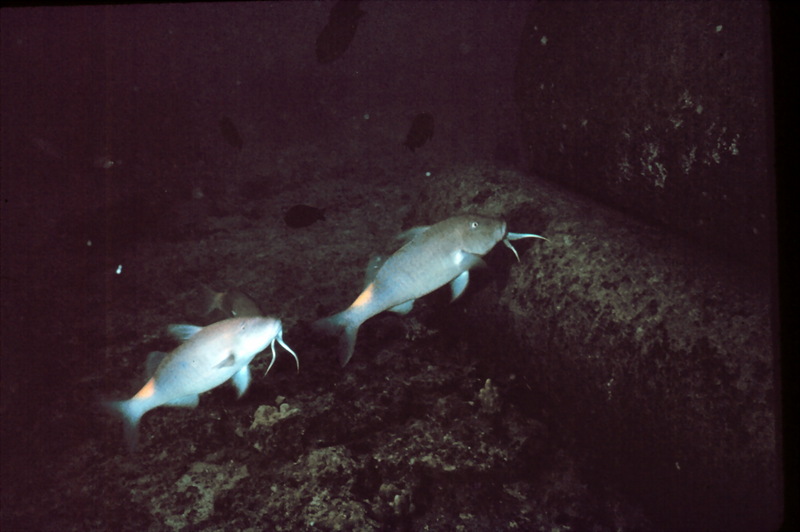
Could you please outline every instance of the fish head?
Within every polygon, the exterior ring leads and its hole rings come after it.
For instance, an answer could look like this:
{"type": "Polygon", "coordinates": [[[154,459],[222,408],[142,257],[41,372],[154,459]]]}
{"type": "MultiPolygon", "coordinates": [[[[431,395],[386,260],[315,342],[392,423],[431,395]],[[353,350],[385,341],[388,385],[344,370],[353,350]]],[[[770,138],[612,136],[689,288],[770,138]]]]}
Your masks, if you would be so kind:
{"type": "Polygon", "coordinates": [[[272,343],[275,338],[280,336],[282,332],[282,327],[280,321],[276,319],[267,317],[249,317],[245,318],[238,318],[227,320],[234,330],[230,331],[234,338],[234,351],[241,356],[253,356],[264,350],[272,343]]]}
{"type": "Polygon", "coordinates": [[[455,224],[455,229],[461,241],[461,250],[478,255],[484,255],[490,251],[493,247],[505,237],[506,233],[506,224],[505,220],[475,215],[467,215],[454,218],[455,224]]]}

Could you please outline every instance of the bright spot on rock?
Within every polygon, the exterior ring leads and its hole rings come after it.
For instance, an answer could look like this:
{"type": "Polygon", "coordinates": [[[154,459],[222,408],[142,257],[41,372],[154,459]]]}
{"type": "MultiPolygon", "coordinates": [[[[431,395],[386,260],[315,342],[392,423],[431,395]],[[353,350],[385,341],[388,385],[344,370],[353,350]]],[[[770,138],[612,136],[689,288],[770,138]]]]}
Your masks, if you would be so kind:
{"type": "Polygon", "coordinates": [[[365,113],[363,116],[364,119],[367,120],[371,117],[370,116],[369,113],[365,113]]]}
{"type": "Polygon", "coordinates": [[[547,44],[548,40],[546,36],[542,36],[542,39],[541,37],[540,41],[543,46],[547,44]]]}
{"type": "Polygon", "coordinates": [[[701,114],[703,111],[703,106],[699,104],[698,104],[696,108],[696,112],[697,114],[701,114]]]}
{"type": "Polygon", "coordinates": [[[122,270],[122,264],[118,265],[116,269],[116,273],[117,275],[121,274],[122,270]]]}
{"type": "Polygon", "coordinates": [[[425,172],[425,176],[428,177],[432,176],[431,175],[431,172],[427,171],[429,172],[425,172]]]}
{"type": "Polygon", "coordinates": [[[717,33],[721,32],[723,28],[723,26],[721,25],[717,25],[715,29],[717,33]]]}
{"type": "Polygon", "coordinates": [[[89,247],[93,246],[92,245],[92,241],[91,240],[87,240],[86,246],[87,245],[89,247]]]}

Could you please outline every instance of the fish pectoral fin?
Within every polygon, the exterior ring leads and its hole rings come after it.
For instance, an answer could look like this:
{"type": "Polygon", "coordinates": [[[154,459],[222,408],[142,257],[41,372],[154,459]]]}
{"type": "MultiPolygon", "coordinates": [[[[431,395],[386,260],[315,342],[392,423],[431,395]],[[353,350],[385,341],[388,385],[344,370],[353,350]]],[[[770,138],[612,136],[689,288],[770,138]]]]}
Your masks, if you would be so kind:
{"type": "Polygon", "coordinates": [[[463,271],[466,271],[478,267],[485,267],[487,266],[480,255],[479,255],[461,250],[459,250],[454,253],[453,259],[454,265],[458,267],[463,271]]]}
{"type": "Polygon", "coordinates": [[[429,226],[417,226],[402,232],[396,236],[396,240],[407,241],[405,242],[412,240],[426,231],[431,227],[429,226]]]}
{"type": "Polygon", "coordinates": [[[452,294],[451,302],[454,301],[462,295],[468,284],[469,280],[469,271],[464,271],[458,276],[450,283],[452,294]]]}
{"type": "Polygon", "coordinates": [[[408,313],[412,310],[415,300],[412,299],[408,301],[390,308],[388,310],[395,313],[399,314],[404,315],[408,313]]]}
{"type": "Polygon", "coordinates": [[[231,380],[237,391],[237,397],[241,397],[245,393],[248,388],[251,381],[251,375],[250,371],[249,366],[246,365],[237,372],[232,376],[231,380]]]}
{"type": "Polygon", "coordinates": [[[214,366],[214,369],[216,369],[233,366],[236,362],[236,358],[234,353],[230,352],[221,362],[214,366]]]}
{"type": "Polygon", "coordinates": [[[174,337],[179,340],[184,341],[189,339],[199,332],[202,328],[202,327],[186,324],[173,324],[168,326],[168,332],[174,337]]]}
{"type": "Polygon", "coordinates": [[[151,352],[148,356],[146,366],[146,376],[148,379],[153,376],[156,370],[161,363],[164,359],[166,357],[167,353],[157,351],[155,352],[151,352]]]}
{"type": "Polygon", "coordinates": [[[185,408],[194,408],[198,406],[199,402],[199,395],[193,394],[176,398],[172,400],[165,403],[165,405],[169,406],[185,408]]]}

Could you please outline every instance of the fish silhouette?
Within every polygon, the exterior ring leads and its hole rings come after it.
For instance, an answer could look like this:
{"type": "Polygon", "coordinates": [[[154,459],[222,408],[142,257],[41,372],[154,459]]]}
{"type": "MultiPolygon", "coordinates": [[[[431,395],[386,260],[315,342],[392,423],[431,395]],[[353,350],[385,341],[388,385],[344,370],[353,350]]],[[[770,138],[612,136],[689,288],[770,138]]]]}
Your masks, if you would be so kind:
{"type": "Polygon", "coordinates": [[[434,129],[434,117],[429,113],[421,113],[416,116],[413,121],[407,134],[406,139],[403,145],[413,152],[417,148],[423,146],[429,139],[433,137],[434,129]]]}
{"type": "Polygon", "coordinates": [[[300,204],[292,206],[288,209],[284,216],[284,221],[289,227],[296,228],[306,227],[320,220],[325,220],[324,209],[321,209],[307,205],[300,204]]]}
{"type": "Polygon", "coordinates": [[[230,118],[226,116],[223,116],[219,123],[220,130],[223,137],[231,146],[239,150],[241,150],[243,146],[243,141],[236,127],[230,118]]]}
{"type": "Polygon", "coordinates": [[[316,41],[316,55],[319,63],[323,64],[332,62],[337,59],[347,50],[355,35],[360,18],[366,13],[358,7],[359,1],[340,0],[331,9],[328,22],[319,35],[316,41]]]}

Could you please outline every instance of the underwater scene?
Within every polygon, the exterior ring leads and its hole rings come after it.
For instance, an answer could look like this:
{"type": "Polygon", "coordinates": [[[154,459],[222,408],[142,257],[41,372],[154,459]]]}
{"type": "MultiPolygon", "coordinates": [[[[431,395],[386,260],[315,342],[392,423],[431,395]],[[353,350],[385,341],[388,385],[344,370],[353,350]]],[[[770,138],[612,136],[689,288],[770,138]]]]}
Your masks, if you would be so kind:
{"type": "Polygon", "coordinates": [[[771,139],[769,9],[760,2],[377,2],[340,1],[150,4],[2,8],[0,13],[2,182],[2,406],[2,531],[345,530],[473,531],[762,530],[780,527],[784,516],[777,292],[775,191],[771,139]]]}

